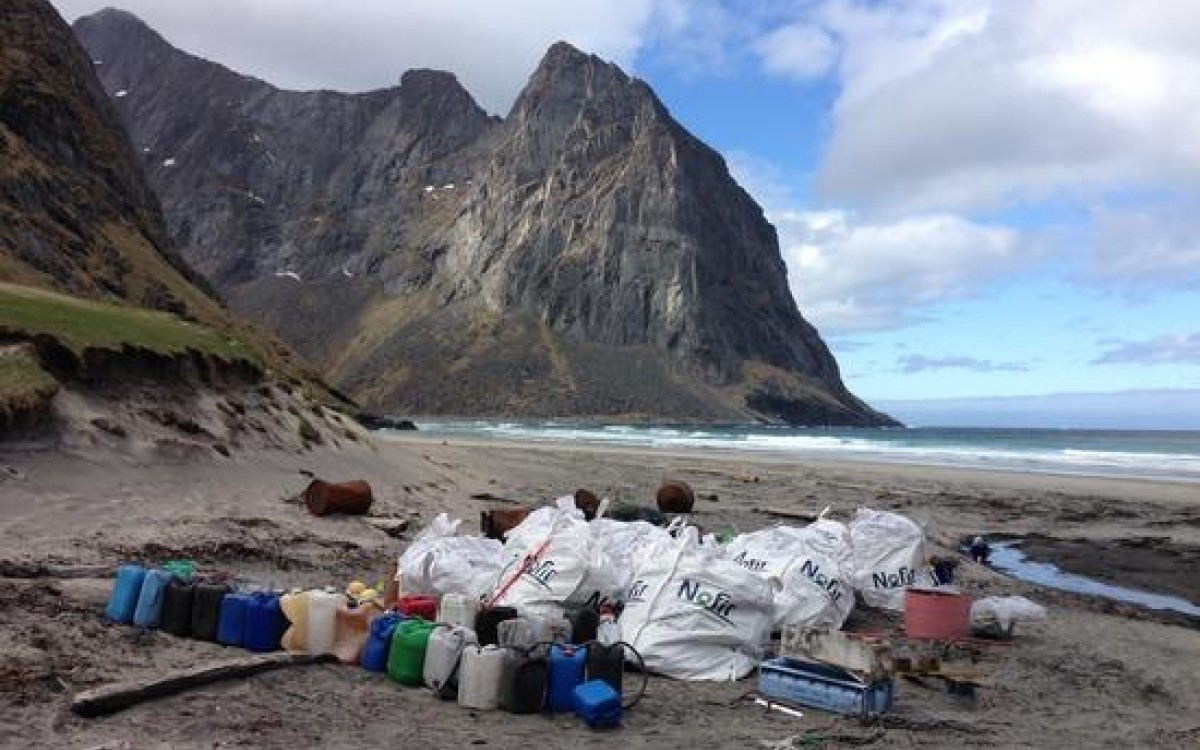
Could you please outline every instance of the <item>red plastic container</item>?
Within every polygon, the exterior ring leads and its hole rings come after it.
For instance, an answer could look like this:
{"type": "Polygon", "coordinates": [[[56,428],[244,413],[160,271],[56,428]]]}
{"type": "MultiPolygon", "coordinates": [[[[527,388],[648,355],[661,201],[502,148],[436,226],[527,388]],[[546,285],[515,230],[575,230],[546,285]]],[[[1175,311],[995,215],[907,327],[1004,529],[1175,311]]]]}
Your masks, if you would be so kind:
{"type": "Polygon", "coordinates": [[[435,596],[421,595],[409,595],[400,597],[396,605],[396,610],[401,614],[407,617],[418,617],[429,622],[436,621],[438,606],[438,600],[435,596]]]}
{"type": "Polygon", "coordinates": [[[966,594],[920,589],[908,589],[906,593],[905,608],[905,629],[908,637],[914,639],[941,640],[954,640],[967,637],[969,633],[971,598],[966,594]]]}

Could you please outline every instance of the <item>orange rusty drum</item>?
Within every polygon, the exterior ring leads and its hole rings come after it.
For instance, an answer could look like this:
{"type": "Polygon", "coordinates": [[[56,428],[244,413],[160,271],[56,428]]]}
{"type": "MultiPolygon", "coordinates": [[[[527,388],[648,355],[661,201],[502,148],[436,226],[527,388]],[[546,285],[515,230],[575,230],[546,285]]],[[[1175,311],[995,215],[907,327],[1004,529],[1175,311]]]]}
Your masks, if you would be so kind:
{"type": "Polygon", "coordinates": [[[315,478],[304,491],[303,496],[307,508],[313,515],[324,516],[333,513],[341,513],[362,515],[368,513],[373,501],[371,486],[364,480],[356,480],[340,483],[330,483],[315,478]]]}

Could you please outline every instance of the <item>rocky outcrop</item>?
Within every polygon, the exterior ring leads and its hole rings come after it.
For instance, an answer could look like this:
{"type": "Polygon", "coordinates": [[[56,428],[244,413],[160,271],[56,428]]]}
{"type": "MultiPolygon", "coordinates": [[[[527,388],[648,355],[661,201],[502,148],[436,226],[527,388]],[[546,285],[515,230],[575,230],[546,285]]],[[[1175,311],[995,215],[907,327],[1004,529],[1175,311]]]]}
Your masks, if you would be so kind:
{"type": "Polygon", "coordinates": [[[752,199],[732,180],[721,157],[680,127],[646,84],[564,43],[553,45],[504,120],[488,117],[449,73],[410,70],[394,88],[360,94],[283,91],[176,50],[134,16],[105,10],[75,24],[132,136],[183,256],[210,279],[234,308],[271,326],[323,368],[338,385],[372,409],[408,413],[723,420],[765,419],[813,424],[889,424],[844,388],[833,357],[791,298],[775,232],[752,199]]]}

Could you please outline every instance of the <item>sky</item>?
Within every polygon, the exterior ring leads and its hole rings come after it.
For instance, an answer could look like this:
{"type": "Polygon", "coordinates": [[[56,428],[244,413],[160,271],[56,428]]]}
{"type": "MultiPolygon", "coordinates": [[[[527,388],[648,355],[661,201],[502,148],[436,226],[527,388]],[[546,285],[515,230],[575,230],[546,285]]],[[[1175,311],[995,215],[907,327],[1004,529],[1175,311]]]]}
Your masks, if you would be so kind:
{"type": "MultiPolygon", "coordinates": [[[[1097,393],[1115,394],[1092,402],[1095,410],[1163,409],[1161,425],[1200,428],[1195,409],[1182,425],[1160,392],[1200,394],[1200,15],[1191,0],[1155,0],[1099,4],[1091,0],[531,0],[490,3],[454,0],[55,0],[67,20],[110,4],[135,12],[181,48],[287,88],[361,90],[393,85],[406,68],[429,67],[453,71],[484,108],[503,116],[550,43],[563,38],[649,82],[680,123],[723,154],[735,178],[758,200],[777,229],[796,303],[833,349],[848,387],[869,402],[901,404],[929,398],[962,405],[963,399],[1097,393]]],[[[1055,416],[1054,398],[1041,400],[1044,426],[1070,426],[1070,415],[1055,416]]]]}

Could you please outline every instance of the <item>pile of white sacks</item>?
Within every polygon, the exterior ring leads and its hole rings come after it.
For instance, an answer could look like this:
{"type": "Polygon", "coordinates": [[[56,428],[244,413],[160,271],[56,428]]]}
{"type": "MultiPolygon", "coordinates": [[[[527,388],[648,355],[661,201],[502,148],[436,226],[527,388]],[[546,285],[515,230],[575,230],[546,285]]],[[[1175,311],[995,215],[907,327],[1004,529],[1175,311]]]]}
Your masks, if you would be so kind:
{"type": "Polygon", "coordinates": [[[601,517],[588,522],[568,495],[555,506],[537,509],[502,542],[458,534],[460,523],[442,514],[401,555],[398,572],[404,593],[467,594],[480,598],[486,606],[511,606],[525,616],[556,618],[577,605],[624,604],[619,622],[624,640],[638,650],[650,670],[673,678],[703,680],[740,679],[752,671],[771,632],[789,623],[840,629],[854,606],[856,591],[867,605],[902,611],[905,587],[937,584],[925,563],[925,538],[919,525],[898,514],[861,508],[849,524],[822,517],[806,527],[777,526],[741,535],[724,545],[678,519],[666,528],[643,522],[619,522],[601,517]]]}

